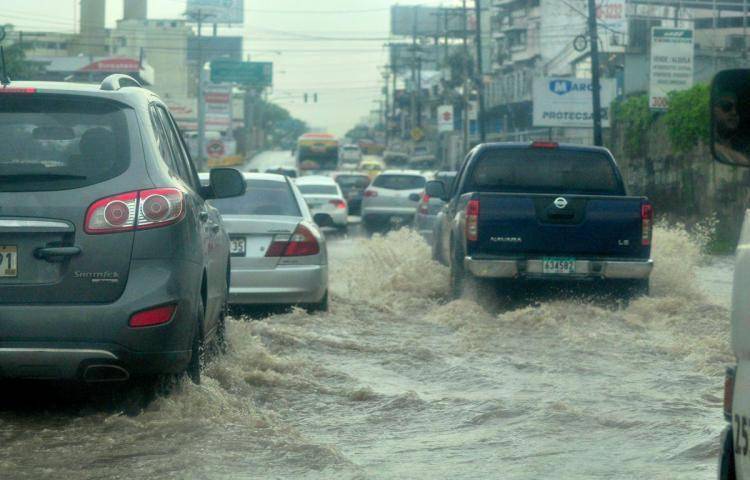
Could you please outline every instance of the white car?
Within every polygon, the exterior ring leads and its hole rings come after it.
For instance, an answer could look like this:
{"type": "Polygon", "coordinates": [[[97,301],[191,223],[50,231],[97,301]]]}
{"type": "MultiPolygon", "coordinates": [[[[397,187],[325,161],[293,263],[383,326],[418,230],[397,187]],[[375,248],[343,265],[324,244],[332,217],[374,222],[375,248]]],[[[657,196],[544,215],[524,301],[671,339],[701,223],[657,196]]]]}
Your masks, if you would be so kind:
{"type": "Polygon", "coordinates": [[[363,157],[363,153],[358,145],[350,144],[345,144],[340,148],[339,155],[339,159],[341,164],[359,164],[363,157]]]}
{"type": "Polygon", "coordinates": [[[417,171],[403,170],[386,170],[375,178],[364,194],[361,215],[364,226],[368,233],[411,225],[423,194],[427,178],[417,171]]]}
{"type": "Polygon", "coordinates": [[[332,226],[338,229],[343,230],[347,228],[348,222],[348,205],[340,188],[333,178],[326,176],[304,176],[296,180],[296,184],[308,205],[313,217],[318,224],[322,226],[332,226]]]}

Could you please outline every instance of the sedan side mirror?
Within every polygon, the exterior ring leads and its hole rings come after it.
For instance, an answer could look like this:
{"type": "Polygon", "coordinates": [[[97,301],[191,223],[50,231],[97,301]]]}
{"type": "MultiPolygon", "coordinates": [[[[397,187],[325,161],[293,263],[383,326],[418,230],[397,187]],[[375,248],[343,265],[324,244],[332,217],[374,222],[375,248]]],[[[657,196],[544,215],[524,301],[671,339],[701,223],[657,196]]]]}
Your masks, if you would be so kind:
{"type": "Polygon", "coordinates": [[[433,180],[426,183],[425,191],[428,196],[438,198],[444,201],[448,200],[445,186],[443,182],[438,180],[433,180]]]}
{"type": "Polygon", "coordinates": [[[246,183],[242,173],[235,169],[231,168],[215,168],[210,171],[210,177],[208,190],[210,193],[208,197],[214,199],[228,198],[241,196],[245,194],[246,190],[246,183]]]}
{"type": "Polygon", "coordinates": [[[711,153],[717,161],[728,165],[750,167],[750,69],[721,70],[715,77],[712,84],[710,108],[711,118],[711,153]]]}

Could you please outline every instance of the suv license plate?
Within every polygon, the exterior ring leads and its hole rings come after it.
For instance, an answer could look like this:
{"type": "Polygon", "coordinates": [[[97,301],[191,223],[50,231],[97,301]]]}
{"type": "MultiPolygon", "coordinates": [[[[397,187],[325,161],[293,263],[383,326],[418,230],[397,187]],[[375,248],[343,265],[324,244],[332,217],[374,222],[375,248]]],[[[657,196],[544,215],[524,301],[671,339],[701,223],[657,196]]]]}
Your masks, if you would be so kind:
{"type": "Polygon", "coordinates": [[[230,252],[231,256],[245,256],[246,250],[246,238],[242,237],[243,238],[230,238],[230,252]]]}
{"type": "Polygon", "coordinates": [[[543,258],[543,274],[562,274],[564,275],[576,273],[576,260],[573,258],[543,258]]]}
{"type": "Polygon", "coordinates": [[[18,273],[17,260],[17,246],[0,246],[0,277],[17,277],[18,273]]]}

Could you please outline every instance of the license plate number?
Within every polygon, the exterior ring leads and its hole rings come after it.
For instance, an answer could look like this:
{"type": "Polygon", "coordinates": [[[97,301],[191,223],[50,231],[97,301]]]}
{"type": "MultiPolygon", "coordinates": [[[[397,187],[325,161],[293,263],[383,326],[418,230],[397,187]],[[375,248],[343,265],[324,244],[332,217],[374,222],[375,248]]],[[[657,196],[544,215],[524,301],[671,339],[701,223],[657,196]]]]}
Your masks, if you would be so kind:
{"type": "Polygon", "coordinates": [[[18,273],[17,258],[17,246],[0,246],[0,277],[17,277],[18,273]]]}
{"type": "Polygon", "coordinates": [[[230,254],[233,256],[245,256],[246,250],[246,238],[230,238],[230,254]]]}
{"type": "Polygon", "coordinates": [[[576,262],[574,258],[543,258],[543,274],[576,274],[576,262]]]}

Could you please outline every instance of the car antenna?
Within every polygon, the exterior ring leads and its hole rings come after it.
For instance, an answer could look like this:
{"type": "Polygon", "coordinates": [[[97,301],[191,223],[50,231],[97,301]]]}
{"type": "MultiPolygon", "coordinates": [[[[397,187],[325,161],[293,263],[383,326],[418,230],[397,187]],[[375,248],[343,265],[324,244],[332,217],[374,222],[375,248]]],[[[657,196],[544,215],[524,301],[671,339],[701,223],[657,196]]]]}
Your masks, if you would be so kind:
{"type": "Polygon", "coordinates": [[[0,83],[3,87],[7,87],[11,82],[11,81],[7,73],[6,65],[4,48],[0,45],[0,60],[1,64],[0,79],[0,83]]]}

